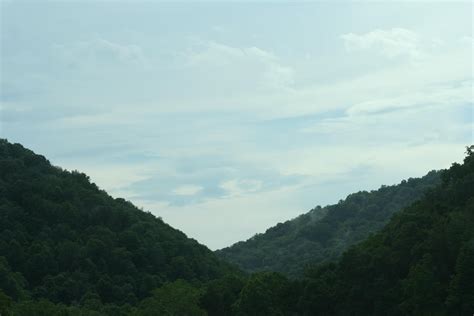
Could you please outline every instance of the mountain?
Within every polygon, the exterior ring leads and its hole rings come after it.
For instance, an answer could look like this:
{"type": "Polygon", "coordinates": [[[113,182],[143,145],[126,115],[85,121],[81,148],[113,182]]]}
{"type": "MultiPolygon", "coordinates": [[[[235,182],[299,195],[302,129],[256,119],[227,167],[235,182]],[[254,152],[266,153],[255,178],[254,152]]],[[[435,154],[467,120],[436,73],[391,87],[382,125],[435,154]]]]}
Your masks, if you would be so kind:
{"type": "Polygon", "coordinates": [[[474,308],[474,146],[470,146],[463,164],[454,163],[451,168],[442,172],[440,185],[428,191],[425,196],[395,214],[383,228],[363,241],[350,247],[334,262],[317,265],[306,271],[304,278],[290,280],[277,273],[260,272],[252,275],[232,304],[236,315],[384,315],[392,316],[419,315],[472,315],[474,308]]]}
{"type": "Polygon", "coordinates": [[[300,309],[323,315],[472,315],[474,306],[474,146],[470,146],[463,164],[454,163],[451,168],[441,174],[442,182],[440,186],[428,192],[426,196],[395,215],[383,229],[363,242],[349,249],[336,264],[321,266],[308,273],[308,278],[299,298],[300,309]]]}
{"type": "Polygon", "coordinates": [[[463,164],[454,163],[450,169],[441,172],[441,184],[430,190],[419,200],[397,212],[381,230],[359,243],[350,247],[335,261],[314,266],[306,271],[302,279],[289,279],[276,272],[259,272],[251,275],[245,282],[240,291],[232,300],[222,299],[220,293],[229,293],[230,286],[225,287],[226,283],[217,284],[208,288],[205,295],[207,306],[220,306],[215,301],[228,302],[234,315],[379,315],[395,316],[416,315],[451,316],[472,315],[474,307],[474,146],[470,146],[463,164]]]}
{"type": "MultiPolygon", "coordinates": [[[[150,214],[142,211],[123,199],[114,199],[96,187],[83,173],[64,171],[52,165],[44,158],[20,146],[0,139],[0,314],[4,316],[20,316],[179,315],[201,316],[239,315],[472,315],[474,301],[474,146],[469,147],[463,164],[454,163],[449,170],[428,174],[441,183],[428,190],[421,198],[394,214],[382,228],[362,241],[352,245],[333,261],[310,265],[301,278],[289,278],[282,273],[265,271],[246,275],[220,260],[209,250],[150,214]]],[[[348,215],[334,206],[312,213],[317,223],[333,212],[348,215]]],[[[409,196],[401,193],[389,193],[395,186],[378,189],[386,194],[379,199],[409,196]]],[[[373,193],[361,192],[349,197],[339,205],[358,195],[369,196],[373,193]]],[[[403,182],[420,185],[423,178],[403,182]]]]}
{"type": "Polygon", "coordinates": [[[427,190],[434,187],[440,183],[440,172],[432,171],[421,178],[411,178],[396,185],[390,186],[383,186],[377,190],[369,192],[364,191],[352,194],[337,204],[324,207],[317,207],[303,215],[270,228],[264,234],[259,234],[243,242],[239,242],[229,247],[215,252],[222,258],[249,272],[266,271],[274,271],[283,273],[294,277],[301,276],[306,266],[335,260],[350,246],[363,240],[373,233],[381,229],[397,211],[411,204],[422,197],[427,190]]]}
{"type": "Polygon", "coordinates": [[[153,290],[165,284],[179,279],[191,282],[204,282],[238,270],[220,259],[210,250],[151,214],[140,210],[129,202],[120,198],[114,199],[90,181],[89,177],[77,171],[68,172],[52,165],[48,160],[17,144],[13,144],[0,139],[0,306],[7,301],[45,300],[49,302],[73,305],[91,301],[114,305],[134,304],[150,296],[153,290]]]}

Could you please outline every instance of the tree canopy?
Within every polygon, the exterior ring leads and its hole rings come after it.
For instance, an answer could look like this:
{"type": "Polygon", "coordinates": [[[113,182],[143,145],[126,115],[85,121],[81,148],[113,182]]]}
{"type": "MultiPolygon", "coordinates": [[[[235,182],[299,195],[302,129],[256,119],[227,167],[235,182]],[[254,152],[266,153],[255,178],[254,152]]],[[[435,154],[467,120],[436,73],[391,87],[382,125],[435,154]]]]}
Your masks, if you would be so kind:
{"type": "Polygon", "coordinates": [[[293,277],[301,277],[305,268],[310,265],[332,261],[336,259],[350,246],[366,239],[369,235],[378,231],[385,225],[396,212],[423,197],[424,193],[440,183],[440,172],[432,171],[421,178],[411,178],[396,185],[382,187],[371,192],[363,191],[351,194],[337,204],[324,207],[316,207],[307,213],[296,218],[277,225],[268,229],[265,233],[257,235],[246,241],[237,243],[216,253],[222,258],[237,265],[248,272],[265,271],[274,271],[284,273],[293,277]]]}
{"type": "Polygon", "coordinates": [[[0,140],[0,289],[13,300],[44,299],[53,303],[80,304],[96,300],[105,304],[134,304],[152,295],[152,291],[160,286],[179,279],[191,281],[207,281],[238,270],[218,259],[211,251],[151,214],[140,210],[129,202],[120,198],[114,199],[90,181],[89,177],[77,171],[70,172],[51,165],[47,159],[17,144],[11,144],[5,140],[0,140]]]}
{"type": "MultiPolygon", "coordinates": [[[[338,218],[350,233],[351,217],[363,216],[365,201],[385,200],[389,205],[397,196],[405,198],[404,185],[409,184],[426,193],[416,201],[396,212],[383,227],[360,242],[350,245],[331,261],[308,265],[301,278],[290,278],[278,272],[264,271],[247,275],[219,259],[209,250],[152,215],[138,209],[124,199],[114,199],[91,183],[86,175],[76,172],[68,172],[52,166],[44,157],[34,154],[20,145],[1,140],[0,145],[0,315],[30,316],[164,315],[382,315],[471,315],[474,308],[474,184],[474,154],[471,146],[462,164],[454,163],[448,170],[429,174],[433,179],[425,178],[407,181],[396,187],[383,187],[376,192],[351,195],[342,203],[302,215],[315,217],[310,220],[321,227],[324,218],[338,218]],[[439,185],[432,187],[432,181],[440,181],[439,185]]],[[[278,225],[269,232],[278,236],[289,231],[286,226],[278,225]]],[[[326,241],[335,240],[330,225],[328,227],[326,241]]],[[[316,240],[322,240],[320,232],[316,240]]]]}

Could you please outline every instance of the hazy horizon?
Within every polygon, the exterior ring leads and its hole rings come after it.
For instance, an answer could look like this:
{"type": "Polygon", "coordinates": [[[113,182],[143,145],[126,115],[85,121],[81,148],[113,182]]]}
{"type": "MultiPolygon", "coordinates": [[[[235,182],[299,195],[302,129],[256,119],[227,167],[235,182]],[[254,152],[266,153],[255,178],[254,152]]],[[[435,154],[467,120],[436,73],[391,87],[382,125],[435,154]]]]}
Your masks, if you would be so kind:
{"type": "Polygon", "coordinates": [[[124,197],[214,250],[246,239],[278,223],[298,216],[316,206],[334,203],[351,193],[397,183],[406,178],[422,176],[431,170],[445,168],[464,157],[465,147],[473,142],[473,124],[472,2],[409,2],[225,3],[95,2],[47,2],[1,1],[0,136],[21,144],[48,158],[55,165],[84,172],[99,186],[115,197],[124,197]]]}

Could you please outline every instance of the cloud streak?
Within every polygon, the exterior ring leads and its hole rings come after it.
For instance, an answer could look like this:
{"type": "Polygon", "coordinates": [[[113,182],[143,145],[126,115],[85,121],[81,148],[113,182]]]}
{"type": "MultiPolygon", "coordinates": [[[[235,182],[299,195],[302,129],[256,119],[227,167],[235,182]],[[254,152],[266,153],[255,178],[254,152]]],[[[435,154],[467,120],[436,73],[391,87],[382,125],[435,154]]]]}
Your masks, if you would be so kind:
{"type": "Polygon", "coordinates": [[[98,37],[87,41],[80,41],[69,44],[53,44],[53,52],[58,55],[58,59],[65,63],[67,67],[84,67],[82,68],[111,66],[109,65],[117,66],[117,63],[129,64],[145,68],[147,66],[147,62],[142,50],[142,48],[134,44],[120,44],[98,37]]]}
{"type": "Polygon", "coordinates": [[[371,50],[388,58],[407,57],[415,59],[421,58],[422,54],[419,47],[420,45],[420,40],[418,35],[414,32],[410,30],[402,28],[394,28],[387,30],[379,29],[363,34],[348,33],[341,36],[344,41],[345,46],[348,51],[364,51],[371,50]]]}

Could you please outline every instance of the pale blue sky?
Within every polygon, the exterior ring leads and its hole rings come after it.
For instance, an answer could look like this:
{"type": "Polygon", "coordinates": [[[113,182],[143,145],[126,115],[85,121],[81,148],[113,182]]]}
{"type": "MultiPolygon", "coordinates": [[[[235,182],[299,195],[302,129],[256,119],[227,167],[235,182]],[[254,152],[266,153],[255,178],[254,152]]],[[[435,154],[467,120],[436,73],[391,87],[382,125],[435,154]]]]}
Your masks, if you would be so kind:
{"type": "Polygon", "coordinates": [[[314,2],[296,3],[274,2],[182,2],[178,3],[95,1],[13,1],[1,1],[1,56],[0,135],[45,155],[56,165],[85,172],[100,186],[115,196],[125,197],[214,249],[248,238],[281,221],[292,218],[316,206],[335,202],[352,192],[377,188],[382,184],[392,184],[411,176],[420,176],[432,169],[444,168],[463,158],[464,146],[473,142],[473,97],[472,28],[473,10],[471,2],[314,2]]]}

